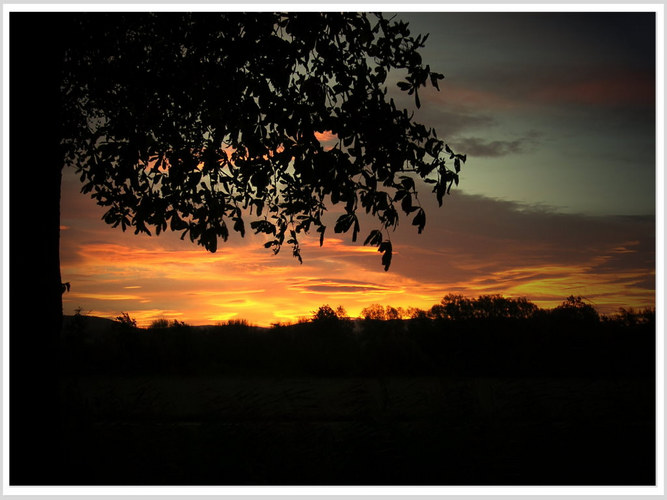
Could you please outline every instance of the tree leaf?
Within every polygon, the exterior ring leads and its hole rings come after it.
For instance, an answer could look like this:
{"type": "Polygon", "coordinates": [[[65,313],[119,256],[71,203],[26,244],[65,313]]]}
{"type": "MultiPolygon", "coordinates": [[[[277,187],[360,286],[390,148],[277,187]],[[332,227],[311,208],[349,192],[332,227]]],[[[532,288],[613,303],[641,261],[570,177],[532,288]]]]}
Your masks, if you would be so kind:
{"type": "Polygon", "coordinates": [[[176,212],[174,212],[171,218],[170,223],[170,229],[173,231],[179,231],[187,228],[188,226],[186,222],[185,222],[181,219],[180,218],[176,212]]]}
{"type": "Polygon", "coordinates": [[[408,194],[402,199],[401,206],[401,207],[406,214],[408,214],[414,211],[419,207],[412,206],[412,195],[408,194]]]}
{"type": "Polygon", "coordinates": [[[412,225],[418,226],[418,234],[421,234],[425,226],[425,214],[424,210],[420,208],[413,220],[412,225]]]}
{"type": "Polygon", "coordinates": [[[380,230],[372,230],[369,235],[364,242],[364,246],[369,245],[377,246],[381,244],[382,240],[382,234],[380,230]]]}
{"type": "Polygon", "coordinates": [[[380,245],[378,249],[379,252],[383,252],[382,261],[382,265],[384,265],[384,270],[387,272],[391,264],[392,256],[392,243],[388,240],[384,240],[380,245]]]}
{"type": "Polygon", "coordinates": [[[360,229],[359,223],[357,218],[355,215],[354,220],[354,226],[352,240],[354,242],[356,242],[357,238],[357,235],[360,229]]]}
{"type": "Polygon", "coordinates": [[[238,218],[234,218],[234,224],[233,228],[235,231],[240,233],[243,238],[245,235],[245,228],[243,219],[240,217],[236,217],[238,218]]]}
{"type": "Polygon", "coordinates": [[[414,190],[415,186],[414,179],[410,177],[406,176],[401,176],[401,183],[403,186],[407,191],[414,190]]]}
{"type": "Polygon", "coordinates": [[[321,248],[323,245],[324,238],[326,227],[327,226],[321,226],[316,230],[321,233],[320,234],[319,244],[321,248]]]}
{"type": "Polygon", "coordinates": [[[353,214],[347,213],[340,216],[337,220],[334,229],[335,233],[347,232],[356,218],[353,214]]]}

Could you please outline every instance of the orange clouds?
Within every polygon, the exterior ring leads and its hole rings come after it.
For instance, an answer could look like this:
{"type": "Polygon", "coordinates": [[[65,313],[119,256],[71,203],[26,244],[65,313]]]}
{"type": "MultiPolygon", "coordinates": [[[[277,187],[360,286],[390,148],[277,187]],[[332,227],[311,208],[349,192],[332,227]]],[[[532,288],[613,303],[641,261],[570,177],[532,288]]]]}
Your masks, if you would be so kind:
{"type": "MultiPolygon", "coordinates": [[[[393,300],[419,285],[407,282],[399,276],[366,270],[357,263],[346,261],[348,255],[377,254],[376,248],[346,245],[339,239],[326,240],[325,247],[320,250],[318,242],[305,242],[303,247],[309,247],[305,265],[299,265],[287,251],[275,256],[255,242],[243,247],[228,247],[214,255],[184,242],[184,248],[170,250],[160,247],[157,240],[143,239],[137,247],[112,243],[85,243],[78,246],[78,256],[75,263],[63,265],[63,275],[71,278],[74,284],[73,291],[64,297],[65,314],[70,314],[79,306],[111,319],[122,311],[127,312],[143,326],[160,317],[177,317],[192,324],[209,324],[234,318],[241,318],[266,326],[275,322],[293,321],[309,315],[325,302],[336,301],[355,315],[371,302],[393,300]],[[318,278],[318,274],[327,273],[328,265],[337,278],[318,278]],[[383,280],[378,282],[352,279],[361,275],[383,280]]],[[[115,232],[109,229],[109,237],[115,232]]]]}
{"type": "MultiPolygon", "coordinates": [[[[637,307],[651,306],[654,301],[654,290],[641,284],[641,280],[651,276],[644,268],[611,273],[600,270],[614,253],[625,247],[615,246],[606,258],[598,257],[587,262],[564,264],[521,265],[498,256],[474,263],[474,259],[456,259],[457,248],[450,249],[449,265],[434,265],[438,260],[437,249],[430,250],[431,273],[422,277],[418,269],[403,269],[411,263],[397,258],[394,272],[385,273],[380,270],[376,255],[362,258],[374,249],[333,239],[320,250],[314,242],[309,244],[305,264],[301,266],[288,255],[274,256],[268,252],[250,247],[228,248],[219,254],[210,254],[199,248],[174,250],[135,248],[114,244],[81,245],[80,262],[75,266],[63,266],[63,276],[76,271],[72,292],[65,296],[65,312],[70,314],[77,305],[107,317],[114,317],[121,311],[129,312],[143,326],[160,317],[177,318],[192,324],[210,324],[239,317],[264,326],[277,322],[292,321],[308,316],[322,304],[341,305],[353,316],[372,303],[389,304],[395,306],[429,308],[447,293],[460,293],[473,297],[481,294],[498,293],[516,297],[528,297],[542,307],[553,307],[569,295],[584,295],[605,310],[631,305],[637,307]]],[[[414,249],[409,245],[401,245],[404,255],[411,255],[414,249]]],[[[622,250],[618,255],[627,256],[633,252],[622,250]]]]}
{"type": "MultiPolygon", "coordinates": [[[[63,295],[65,315],[80,307],[87,313],[114,319],[121,311],[129,313],[142,327],[159,318],[178,319],[197,326],[240,318],[262,326],[309,317],[320,305],[343,306],[352,317],[371,304],[428,308],[450,292],[472,296],[495,293],[528,298],[543,307],[554,307],[569,295],[582,295],[593,301],[602,313],[615,311],[619,307],[653,307],[655,300],[654,220],[650,218],[595,218],[536,211],[507,202],[459,193],[443,210],[425,201],[428,222],[424,234],[419,234],[407,223],[391,234],[395,256],[389,272],[384,272],[377,249],[350,242],[350,235],[328,234],[320,248],[318,234],[300,237],[304,264],[300,266],[287,246],[277,256],[263,247],[264,235],[230,239],[214,255],[171,232],[155,237],[137,236],[108,227],[100,219],[101,208],[77,193],[63,196],[63,225],[71,228],[61,233],[62,280],[72,282],[72,291],[63,295]]],[[[360,213],[362,235],[377,224],[360,213]]]]}

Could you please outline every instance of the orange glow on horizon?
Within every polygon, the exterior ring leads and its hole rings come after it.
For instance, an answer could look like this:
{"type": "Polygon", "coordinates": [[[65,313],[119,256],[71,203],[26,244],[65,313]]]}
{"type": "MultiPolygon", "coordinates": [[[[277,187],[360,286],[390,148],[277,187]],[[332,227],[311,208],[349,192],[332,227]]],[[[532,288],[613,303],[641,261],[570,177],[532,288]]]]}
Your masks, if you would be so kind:
{"type": "MultiPolygon", "coordinates": [[[[162,248],[156,239],[142,238],[140,247],[119,242],[79,244],[77,261],[63,266],[63,275],[73,282],[72,291],[63,296],[65,314],[72,314],[76,307],[96,311],[99,316],[114,318],[122,311],[128,313],[143,327],[160,318],[178,319],[194,325],[212,324],[233,319],[243,319],[260,326],[267,326],[279,322],[295,322],[310,315],[322,305],[343,306],[351,317],[358,317],[362,310],[372,304],[390,305],[394,307],[428,309],[449,293],[475,297],[488,294],[500,294],[510,297],[525,297],[545,309],[558,305],[569,295],[580,295],[591,299],[602,313],[611,313],[622,307],[654,307],[655,292],[637,284],[648,277],[645,269],[632,269],[611,275],[595,272],[594,265],[606,260],[598,256],[590,262],[568,265],[519,266],[493,270],[500,263],[484,262],[490,270],[480,277],[463,280],[444,280],[435,274],[427,281],[406,277],[397,272],[385,273],[378,265],[378,249],[348,242],[338,238],[325,239],[325,246],[319,249],[319,241],[304,240],[302,247],[308,249],[303,266],[293,261],[288,248],[276,256],[251,239],[238,246],[228,246],[213,254],[184,241],[178,248],[162,248]]],[[[476,273],[473,265],[462,261],[459,268],[467,274],[476,273]]],[[[626,256],[627,248],[617,244],[615,251],[626,256]]]]}
{"type": "MultiPolygon", "coordinates": [[[[234,235],[213,254],[171,232],[151,237],[114,230],[99,220],[104,209],[75,191],[62,199],[73,199],[70,209],[64,205],[61,238],[61,280],[71,283],[71,290],[63,295],[64,314],[72,315],[79,306],[86,313],[113,319],[125,311],[143,327],[158,319],[177,319],[192,325],[209,325],[238,318],[263,327],[308,318],[322,305],[342,306],[350,317],[358,317],[363,309],[373,304],[392,307],[429,309],[448,294],[460,294],[472,298],[489,294],[526,298],[542,308],[553,308],[570,295],[587,297],[603,314],[613,313],[620,307],[655,307],[655,273],[653,247],[643,232],[628,232],[627,225],[619,232],[593,232],[596,226],[582,226],[578,233],[586,235],[586,246],[563,245],[561,237],[535,239],[530,231],[523,230],[514,238],[476,228],[467,217],[474,212],[478,218],[507,209],[472,197],[459,197],[440,227],[433,218],[423,235],[416,236],[408,223],[392,234],[394,258],[389,272],[384,272],[376,247],[351,242],[351,235],[328,232],[320,248],[318,235],[301,236],[300,242],[304,263],[300,265],[286,245],[277,256],[263,246],[269,236],[248,233],[245,238],[234,235]]],[[[543,219],[529,219],[538,227],[544,226],[543,219]]],[[[81,187],[73,174],[73,190],[81,187]]],[[[525,217],[504,211],[504,217],[525,217]]],[[[319,140],[332,138],[323,134],[319,140]]]]}

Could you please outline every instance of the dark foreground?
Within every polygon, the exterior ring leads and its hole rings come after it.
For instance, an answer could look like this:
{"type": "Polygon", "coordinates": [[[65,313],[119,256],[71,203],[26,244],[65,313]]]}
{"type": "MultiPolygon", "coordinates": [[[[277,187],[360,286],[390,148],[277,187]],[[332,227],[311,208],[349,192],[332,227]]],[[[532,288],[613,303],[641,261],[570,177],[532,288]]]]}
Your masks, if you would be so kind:
{"type": "MultiPolygon", "coordinates": [[[[44,425],[56,426],[58,455],[50,483],[81,485],[650,485],[655,483],[655,324],[624,324],[620,322],[566,323],[548,320],[485,322],[410,321],[324,322],[261,330],[240,324],[201,331],[182,325],[146,331],[118,324],[105,333],[88,331],[85,324],[70,324],[62,343],[59,418],[45,411],[44,425]]],[[[33,475],[14,469],[13,484],[31,484],[33,475]]]]}
{"type": "Polygon", "coordinates": [[[342,485],[475,485],[650,484],[654,482],[654,427],[651,385],[628,379],[564,378],[451,378],[429,377],[280,379],[266,378],[217,378],[96,377],[66,382],[67,427],[63,437],[63,483],[80,484],[342,485]]]}

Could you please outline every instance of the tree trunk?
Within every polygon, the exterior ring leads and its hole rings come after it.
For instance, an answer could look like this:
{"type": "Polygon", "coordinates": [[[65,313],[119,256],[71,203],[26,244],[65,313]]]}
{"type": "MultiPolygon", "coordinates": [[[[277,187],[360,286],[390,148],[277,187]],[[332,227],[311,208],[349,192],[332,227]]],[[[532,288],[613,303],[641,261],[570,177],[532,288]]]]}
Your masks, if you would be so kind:
{"type": "Polygon", "coordinates": [[[58,22],[63,14],[15,13],[10,14],[10,270],[10,485],[57,484],[59,459],[58,350],[62,318],[62,299],[59,255],[60,193],[63,160],[60,143],[60,69],[63,58],[63,25],[58,22]]]}

